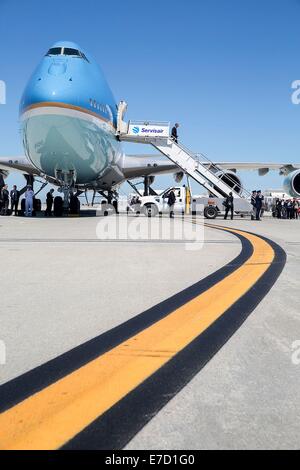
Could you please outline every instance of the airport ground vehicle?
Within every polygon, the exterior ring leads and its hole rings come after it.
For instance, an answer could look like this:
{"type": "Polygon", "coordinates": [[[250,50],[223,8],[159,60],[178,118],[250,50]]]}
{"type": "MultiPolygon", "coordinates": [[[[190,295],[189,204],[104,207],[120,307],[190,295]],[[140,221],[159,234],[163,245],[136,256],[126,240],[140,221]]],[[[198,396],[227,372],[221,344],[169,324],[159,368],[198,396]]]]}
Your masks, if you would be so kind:
{"type": "MultiPolygon", "coordinates": [[[[205,218],[210,219],[214,219],[219,215],[223,215],[225,209],[223,204],[224,198],[204,196],[193,196],[189,188],[183,185],[184,186],[179,186],[173,187],[176,198],[174,209],[174,214],[195,214],[204,215],[205,218]]],[[[149,217],[153,217],[159,214],[169,213],[168,198],[170,192],[172,188],[168,188],[159,195],[139,196],[139,204],[134,204],[133,210],[141,213],[149,217]]],[[[234,203],[235,214],[242,216],[250,215],[249,210],[245,210],[245,207],[243,203],[241,205],[240,200],[235,200],[234,203]]]]}

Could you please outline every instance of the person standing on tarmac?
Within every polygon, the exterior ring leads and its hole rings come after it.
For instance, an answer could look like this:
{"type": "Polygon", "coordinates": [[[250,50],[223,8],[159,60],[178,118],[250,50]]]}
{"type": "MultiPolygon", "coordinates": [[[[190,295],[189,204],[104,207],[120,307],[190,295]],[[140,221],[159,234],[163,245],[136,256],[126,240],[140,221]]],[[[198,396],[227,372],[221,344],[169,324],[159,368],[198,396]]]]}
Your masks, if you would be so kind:
{"type": "Polygon", "coordinates": [[[174,143],[178,143],[178,134],[177,129],[179,128],[179,124],[177,123],[176,122],[172,129],[171,134],[172,139],[176,142],[174,143]]]}
{"type": "Polygon", "coordinates": [[[256,214],[256,197],[257,193],[255,189],[254,191],[252,191],[251,199],[252,211],[251,216],[251,220],[255,220],[256,214]]]}
{"type": "Polygon", "coordinates": [[[287,202],[287,219],[292,219],[292,217],[293,207],[292,202],[290,198],[287,202]]]}
{"type": "Polygon", "coordinates": [[[9,202],[9,193],[7,185],[6,185],[2,188],[1,192],[2,208],[2,215],[6,216],[7,214],[8,216],[9,202]]]}
{"type": "Polygon", "coordinates": [[[174,218],[174,205],[176,201],[176,197],[175,195],[174,188],[172,188],[169,193],[168,197],[168,201],[167,203],[169,207],[170,214],[170,218],[174,218]]]}
{"type": "Polygon", "coordinates": [[[261,192],[261,190],[259,190],[257,191],[256,200],[256,220],[260,221],[261,219],[261,215],[264,198],[264,197],[261,192]]]}
{"type": "Polygon", "coordinates": [[[294,218],[297,219],[298,219],[299,205],[298,201],[296,200],[298,199],[294,199],[293,201],[294,211],[294,218]]]}
{"type": "Polygon", "coordinates": [[[31,185],[27,186],[27,189],[25,193],[25,215],[26,217],[30,216],[31,218],[33,210],[33,206],[34,190],[33,192],[31,185]]]}
{"type": "Polygon", "coordinates": [[[18,186],[14,185],[13,188],[10,193],[11,203],[11,213],[13,214],[14,211],[15,215],[16,216],[18,211],[18,207],[20,195],[19,190],[18,192],[17,187],[18,186]]]}
{"type": "Polygon", "coordinates": [[[225,209],[225,213],[224,220],[226,220],[228,216],[229,210],[231,213],[231,220],[233,219],[234,205],[233,193],[231,191],[228,196],[226,198],[224,202],[225,209]]]}
{"type": "Polygon", "coordinates": [[[276,218],[281,219],[282,215],[282,201],[278,198],[276,201],[275,208],[275,212],[276,218]]]}
{"type": "Polygon", "coordinates": [[[52,216],[52,208],[54,199],[53,195],[54,191],[54,189],[49,189],[51,190],[47,193],[46,200],[46,207],[45,216],[52,216]]]}
{"type": "Polygon", "coordinates": [[[291,219],[295,219],[295,200],[294,198],[291,202],[291,219]]]}

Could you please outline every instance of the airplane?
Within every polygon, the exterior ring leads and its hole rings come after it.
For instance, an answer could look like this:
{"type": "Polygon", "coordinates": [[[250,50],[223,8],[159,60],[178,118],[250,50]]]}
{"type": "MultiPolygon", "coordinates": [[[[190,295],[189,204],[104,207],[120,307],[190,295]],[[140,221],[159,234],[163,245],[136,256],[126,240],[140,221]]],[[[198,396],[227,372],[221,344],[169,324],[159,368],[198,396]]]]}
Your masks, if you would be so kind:
{"type": "MultiPolygon", "coordinates": [[[[28,183],[34,181],[34,177],[42,177],[45,181],[60,187],[72,187],[79,191],[93,190],[110,196],[123,182],[142,177],[146,185],[153,182],[155,175],[173,172],[175,181],[179,182],[184,175],[181,169],[163,155],[127,155],[123,152],[121,143],[116,135],[118,106],[102,71],[92,56],[75,43],[67,41],[58,41],[50,48],[37,67],[26,86],[20,102],[20,111],[21,131],[25,157],[0,157],[0,187],[4,185],[4,178],[11,172],[19,172],[24,175],[28,183]]],[[[300,197],[300,164],[272,163],[215,162],[214,167],[229,186],[242,190],[242,183],[236,172],[240,170],[257,170],[261,176],[271,170],[277,170],[285,176],[284,188],[292,197],[300,197]]]]}

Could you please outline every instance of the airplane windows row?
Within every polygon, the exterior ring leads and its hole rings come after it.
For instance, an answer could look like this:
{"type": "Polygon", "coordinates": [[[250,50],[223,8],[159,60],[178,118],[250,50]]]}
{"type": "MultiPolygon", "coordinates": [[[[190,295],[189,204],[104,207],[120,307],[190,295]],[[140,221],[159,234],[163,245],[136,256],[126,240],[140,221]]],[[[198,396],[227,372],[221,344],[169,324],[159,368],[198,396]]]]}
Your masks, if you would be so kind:
{"type": "Polygon", "coordinates": [[[88,62],[89,62],[84,53],[83,53],[78,50],[71,48],[64,47],[66,48],[54,47],[56,48],[52,48],[47,52],[46,56],[55,55],[65,55],[82,58],[88,62]]]}
{"type": "Polygon", "coordinates": [[[99,104],[96,100],[90,99],[90,106],[104,113],[107,113],[107,109],[105,105],[101,104],[99,104]]]}

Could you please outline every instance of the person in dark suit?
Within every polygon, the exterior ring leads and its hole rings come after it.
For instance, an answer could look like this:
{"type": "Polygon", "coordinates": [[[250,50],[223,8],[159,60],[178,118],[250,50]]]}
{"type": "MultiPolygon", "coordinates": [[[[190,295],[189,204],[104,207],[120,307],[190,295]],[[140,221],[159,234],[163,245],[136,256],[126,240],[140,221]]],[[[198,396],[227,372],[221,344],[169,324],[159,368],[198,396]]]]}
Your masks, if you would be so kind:
{"type": "Polygon", "coordinates": [[[170,214],[170,218],[174,218],[174,205],[176,201],[176,197],[175,195],[174,188],[172,188],[169,193],[168,198],[168,203],[167,201],[169,208],[170,214]]]}
{"type": "Polygon", "coordinates": [[[53,195],[54,191],[54,189],[49,189],[51,190],[47,193],[46,200],[46,207],[45,216],[52,216],[52,208],[54,199],[53,195]]]}
{"type": "Polygon", "coordinates": [[[293,217],[294,219],[298,219],[299,204],[297,200],[297,199],[294,198],[293,201],[293,217]]]}
{"type": "Polygon", "coordinates": [[[172,129],[171,134],[173,140],[177,143],[178,143],[178,134],[177,129],[179,128],[179,124],[177,123],[176,122],[172,129]]]}
{"type": "Polygon", "coordinates": [[[9,193],[7,185],[6,185],[2,188],[1,192],[2,208],[2,215],[6,216],[7,214],[8,216],[9,206],[9,193]]]}
{"type": "Polygon", "coordinates": [[[262,207],[263,205],[264,197],[261,192],[261,190],[259,190],[257,191],[256,200],[256,220],[261,220],[262,207]]]}
{"type": "Polygon", "coordinates": [[[228,196],[226,198],[224,202],[225,209],[225,213],[224,220],[226,220],[230,211],[231,214],[231,220],[233,219],[234,209],[234,201],[233,194],[231,191],[228,196]]]}
{"type": "Polygon", "coordinates": [[[287,202],[287,219],[292,219],[292,215],[293,207],[292,201],[289,199],[287,202]]]}
{"type": "Polygon", "coordinates": [[[276,198],[275,209],[275,214],[276,218],[281,219],[282,215],[282,201],[278,198],[277,200],[276,198]]]}
{"type": "Polygon", "coordinates": [[[254,189],[254,191],[252,191],[251,200],[252,209],[251,216],[251,220],[255,220],[256,212],[256,197],[257,193],[254,189]]]}
{"type": "Polygon", "coordinates": [[[14,184],[13,188],[10,193],[11,203],[11,213],[13,214],[14,211],[15,215],[16,216],[18,212],[18,207],[20,195],[19,191],[17,190],[17,186],[15,185],[14,184]]]}

